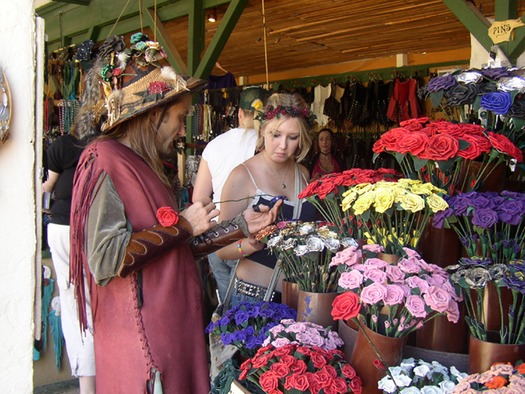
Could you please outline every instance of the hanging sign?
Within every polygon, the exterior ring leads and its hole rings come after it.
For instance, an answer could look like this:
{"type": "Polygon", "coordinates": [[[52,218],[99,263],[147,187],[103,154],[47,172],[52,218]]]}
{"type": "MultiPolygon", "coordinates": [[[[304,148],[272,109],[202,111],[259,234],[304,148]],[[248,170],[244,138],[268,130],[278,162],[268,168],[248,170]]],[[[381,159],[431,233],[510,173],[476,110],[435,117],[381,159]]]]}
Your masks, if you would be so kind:
{"type": "Polygon", "coordinates": [[[497,21],[492,24],[489,28],[488,32],[489,36],[495,44],[504,42],[511,41],[512,35],[514,29],[525,25],[519,18],[515,20],[497,21]]]}
{"type": "Polygon", "coordinates": [[[9,136],[9,128],[11,117],[11,97],[9,87],[4,73],[0,67],[0,142],[2,143],[6,141],[9,136]]]}

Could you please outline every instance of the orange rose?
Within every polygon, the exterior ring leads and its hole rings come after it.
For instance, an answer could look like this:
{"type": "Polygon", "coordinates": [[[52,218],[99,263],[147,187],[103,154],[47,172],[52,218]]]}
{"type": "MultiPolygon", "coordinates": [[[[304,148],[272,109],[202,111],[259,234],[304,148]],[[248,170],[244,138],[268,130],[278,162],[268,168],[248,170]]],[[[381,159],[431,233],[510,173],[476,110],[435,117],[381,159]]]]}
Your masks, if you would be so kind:
{"type": "Polygon", "coordinates": [[[525,375],[525,362],[521,364],[516,366],[515,368],[519,374],[525,375]]]}
{"type": "Polygon", "coordinates": [[[485,384],[486,387],[490,389],[497,389],[505,386],[508,382],[503,376],[496,376],[486,383],[485,384]]]}

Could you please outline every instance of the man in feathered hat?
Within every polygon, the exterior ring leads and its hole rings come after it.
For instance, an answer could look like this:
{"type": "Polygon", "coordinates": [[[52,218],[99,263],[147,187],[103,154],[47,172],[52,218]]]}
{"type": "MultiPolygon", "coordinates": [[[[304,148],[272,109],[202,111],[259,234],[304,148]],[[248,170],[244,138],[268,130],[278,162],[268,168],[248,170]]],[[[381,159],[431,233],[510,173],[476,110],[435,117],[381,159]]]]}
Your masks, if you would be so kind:
{"type": "Polygon", "coordinates": [[[260,213],[250,208],[230,222],[215,223],[212,219],[219,213],[214,204],[196,203],[179,212],[170,182],[164,171],[162,159],[174,153],[174,140],[185,134],[185,120],[189,110],[191,95],[204,87],[205,81],[179,76],[167,63],[162,48],[139,32],[131,37],[131,47],[127,49],[120,38],[109,39],[99,50],[99,57],[86,77],[86,89],[78,119],[79,137],[93,140],[84,150],[75,175],[71,216],[71,273],[77,296],[81,322],[85,328],[84,277],[91,293],[97,376],[97,391],[101,393],[209,393],[209,383],[204,328],[201,283],[193,257],[205,255],[263,228],[275,220],[278,204],[271,210],[263,208],[260,213]]]}

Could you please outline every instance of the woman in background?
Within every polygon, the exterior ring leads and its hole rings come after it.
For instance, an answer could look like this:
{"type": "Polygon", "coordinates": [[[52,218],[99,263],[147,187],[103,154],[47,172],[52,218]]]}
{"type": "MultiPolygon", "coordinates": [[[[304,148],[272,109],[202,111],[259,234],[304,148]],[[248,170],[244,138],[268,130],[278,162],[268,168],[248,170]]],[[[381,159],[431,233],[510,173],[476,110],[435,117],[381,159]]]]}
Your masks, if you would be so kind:
{"type": "Polygon", "coordinates": [[[336,156],[333,149],[335,136],[332,130],[328,128],[324,128],[319,131],[317,138],[318,146],[319,150],[313,157],[309,168],[311,180],[317,179],[326,174],[336,172],[340,172],[343,170],[343,166],[336,156]]]}

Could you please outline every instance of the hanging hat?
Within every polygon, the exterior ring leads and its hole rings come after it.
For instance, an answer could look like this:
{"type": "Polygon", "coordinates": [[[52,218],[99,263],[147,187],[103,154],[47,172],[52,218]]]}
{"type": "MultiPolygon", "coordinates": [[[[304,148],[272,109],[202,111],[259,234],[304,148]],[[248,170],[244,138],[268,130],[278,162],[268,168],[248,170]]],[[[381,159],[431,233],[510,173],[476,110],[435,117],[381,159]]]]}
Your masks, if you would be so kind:
{"type": "Polygon", "coordinates": [[[262,110],[269,95],[268,91],[260,87],[256,86],[251,86],[244,89],[240,94],[239,107],[245,110],[256,111],[262,110]]]}
{"type": "Polygon", "coordinates": [[[77,133],[80,138],[91,138],[88,134],[108,133],[118,125],[126,121],[157,107],[165,105],[183,95],[195,93],[203,89],[208,81],[187,77],[179,74],[169,65],[166,54],[158,42],[151,41],[144,33],[136,33],[131,38],[131,46],[127,49],[123,39],[115,36],[108,38],[100,48],[97,60],[86,76],[86,87],[82,100],[82,105],[77,124],[77,133]]]}

